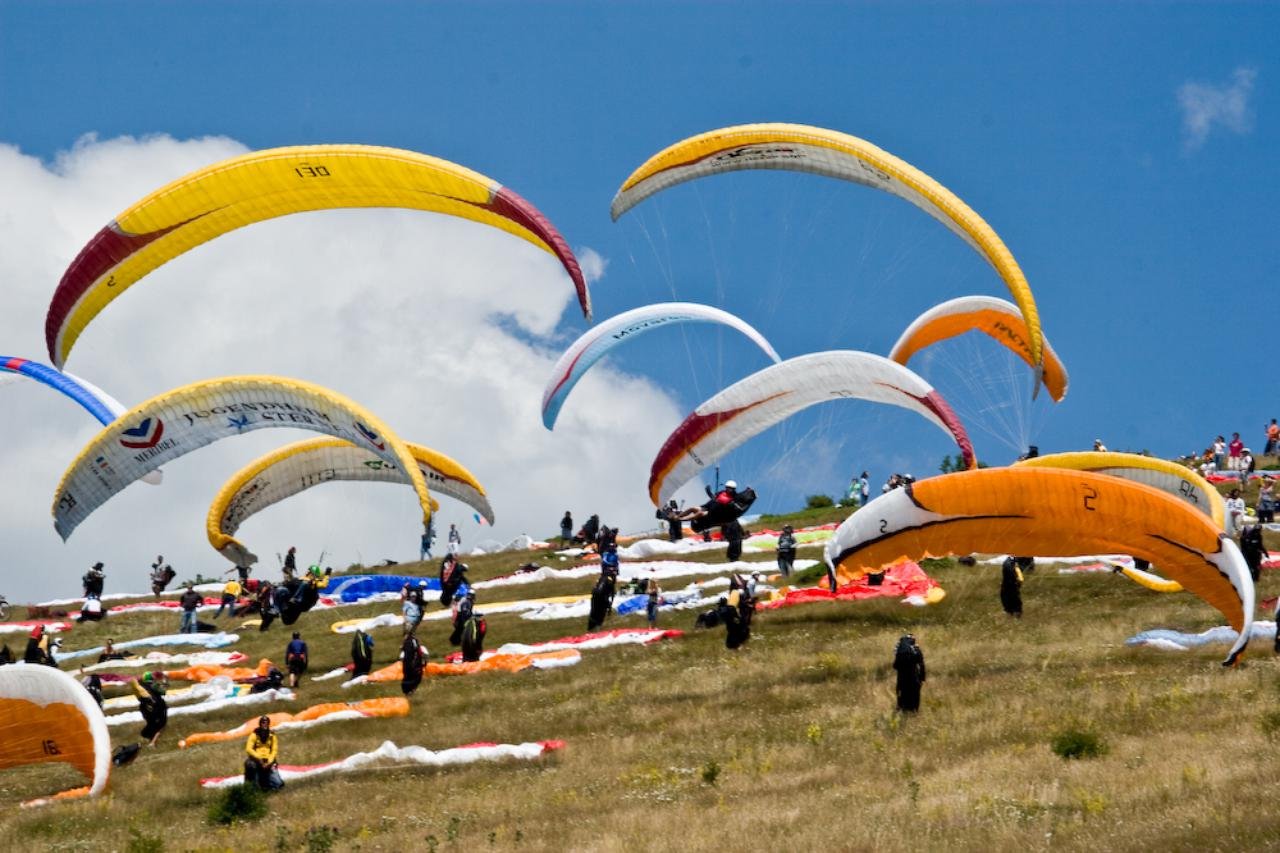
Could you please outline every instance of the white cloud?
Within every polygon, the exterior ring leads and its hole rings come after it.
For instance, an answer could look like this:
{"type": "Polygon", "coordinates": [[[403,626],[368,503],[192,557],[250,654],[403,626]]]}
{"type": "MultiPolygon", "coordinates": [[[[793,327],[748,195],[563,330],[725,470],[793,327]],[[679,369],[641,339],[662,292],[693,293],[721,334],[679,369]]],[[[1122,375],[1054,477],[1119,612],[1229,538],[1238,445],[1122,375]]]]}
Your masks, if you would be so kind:
{"type": "Polygon", "coordinates": [[[1248,134],[1253,129],[1253,111],[1251,99],[1257,74],[1256,69],[1239,67],[1233,73],[1230,81],[1222,86],[1198,82],[1188,82],[1179,87],[1177,97],[1183,115],[1184,145],[1188,152],[1198,150],[1205,142],[1215,126],[1239,135],[1248,134]]]}
{"type": "MultiPolygon", "coordinates": [[[[461,460],[486,485],[498,519],[494,529],[476,527],[467,508],[445,499],[440,523],[458,522],[467,542],[553,534],[565,508],[632,530],[655,524],[637,485],[647,482],[650,457],[682,415],[675,402],[651,382],[599,367],[586,378],[552,434],[542,427],[539,412],[542,387],[558,353],[551,341],[565,310],[576,323],[572,284],[552,256],[495,229],[427,213],[379,210],[310,213],[274,220],[224,235],[157,270],[103,312],[80,339],[66,366],[130,405],[190,381],[238,373],[270,373],[307,379],[345,393],[376,412],[403,437],[438,449],[461,460]]],[[[144,589],[149,562],[163,552],[183,577],[230,568],[204,541],[204,517],[215,491],[233,472],[256,456],[303,434],[268,430],[208,447],[168,466],[163,486],[132,485],[89,518],[64,546],[53,530],[48,507],[62,472],[97,427],[75,404],[23,382],[0,391],[6,439],[0,450],[0,539],[5,545],[5,571],[0,590],[16,600],[78,591],[78,577],[96,559],[107,563],[109,591],[144,589]]],[[[50,296],[72,256],[104,223],[143,194],[184,173],[246,150],[232,139],[182,140],[163,137],[82,140],[49,165],[0,145],[0,214],[10,241],[0,257],[0,279],[6,282],[5,308],[0,314],[0,353],[46,360],[42,324],[50,296]]],[[[241,539],[264,557],[295,544],[309,561],[326,548],[329,565],[384,558],[415,559],[420,517],[410,490],[367,483],[321,487],[252,518],[241,530],[241,539]]],[[[581,257],[590,279],[603,275],[606,259],[589,249],[581,257]]]]}
{"type": "Polygon", "coordinates": [[[584,247],[576,253],[584,276],[588,282],[593,284],[603,278],[608,262],[600,253],[588,247],[584,247]]]}

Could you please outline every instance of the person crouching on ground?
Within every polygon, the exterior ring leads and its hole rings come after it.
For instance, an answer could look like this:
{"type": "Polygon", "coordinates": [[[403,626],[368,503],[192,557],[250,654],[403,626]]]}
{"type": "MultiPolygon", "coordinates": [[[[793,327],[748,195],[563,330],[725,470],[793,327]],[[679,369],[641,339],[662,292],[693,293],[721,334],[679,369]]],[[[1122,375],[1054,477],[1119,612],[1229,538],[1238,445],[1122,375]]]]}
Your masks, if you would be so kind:
{"type": "Polygon", "coordinates": [[[259,719],[257,728],[250,734],[246,743],[247,756],[244,763],[244,785],[252,784],[264,791],[274,791],[284,787],[284,782],[278,771],[278,738],[270,729],[270,718],[264,715],[259,719]]]}

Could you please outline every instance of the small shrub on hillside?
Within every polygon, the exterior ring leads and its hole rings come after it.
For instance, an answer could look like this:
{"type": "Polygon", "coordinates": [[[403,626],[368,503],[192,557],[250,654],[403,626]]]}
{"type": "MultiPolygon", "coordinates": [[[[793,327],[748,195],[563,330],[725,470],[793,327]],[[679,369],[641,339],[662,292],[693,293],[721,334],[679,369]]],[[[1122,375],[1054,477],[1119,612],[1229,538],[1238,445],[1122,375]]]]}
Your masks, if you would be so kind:
{"type": "Polygon", "coordinates": [[[856,509],[858,506],[858,502],[856,498],[844,497],[839,502],[839,506],[843,508],[852,508],[856,509]]]}
{"type": "Polygon", "coordinates": [[[307,853],[328,853],[332,850],[339,836],[337,827],[321,826],[316,826],[308,829],[304,837],[307,853]]]}
{"type": "Polygon", "coordinates": [[[213,824],[222,825],[229,825],[239,821],[247,821],[258,820],[267,814],[266,796],[255,786],[240,784],[223,790],[210,807],[208,813],[208,821],[213,824]]]}
{"type": "Polygon", "coordinates": [[[721,771],[719,764],[713,759],[708,761],[702,768],[701,773],[702,780],[706,785],[715,786],[721,771]]]}
{"type": "Polygon", "coordinates": [[[832,498],[826,495],[811,495],[806,498],[806,508],[811,509],[828,508],[834,506],[834,502],[832,498]]]}
{"type": "Polygon", "coordinates": [[[1106,754],[1108,747],[1104,740],[1094,732],[1086,730],[1072,728],[1063,731],[1054,736],[1051,745],[1053,752],[1065,760],[1075,759],[1092,758],[1106,754]]]}

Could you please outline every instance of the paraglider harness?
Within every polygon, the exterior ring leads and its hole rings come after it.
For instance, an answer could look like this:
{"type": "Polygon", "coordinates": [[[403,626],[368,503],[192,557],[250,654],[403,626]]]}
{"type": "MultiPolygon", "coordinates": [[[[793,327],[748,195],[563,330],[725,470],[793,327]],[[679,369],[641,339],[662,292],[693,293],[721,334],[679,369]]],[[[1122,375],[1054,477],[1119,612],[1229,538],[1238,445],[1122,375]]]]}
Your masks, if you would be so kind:
{"type": "Polygon", "coordinates": [[[158,563],[153,565],[151,576],[151,587],[154,595],[159,595],[176,576],[176,572],[172,569],[171,565],[166,564],[162,565],[158,563]]]}
{"type": "Polygon", "coordinates": [[[703,513],[691,520],[690,527],[696,533],[702,533],[718,526],[723,526],[735,521],[749,509],[758,497],[753,488],[747,487],[731,495],[726,491],[722,491],[702,505],[703,513]],[[722,495],[728,500],[720,500],[722,495]]]}
{"type": "Polygon", "coordinates": [[[99,598],[103,592],[105,580],[105,573],[95,568],[90,570],[82,577],[82,581],[85,598],[99,598]]]}

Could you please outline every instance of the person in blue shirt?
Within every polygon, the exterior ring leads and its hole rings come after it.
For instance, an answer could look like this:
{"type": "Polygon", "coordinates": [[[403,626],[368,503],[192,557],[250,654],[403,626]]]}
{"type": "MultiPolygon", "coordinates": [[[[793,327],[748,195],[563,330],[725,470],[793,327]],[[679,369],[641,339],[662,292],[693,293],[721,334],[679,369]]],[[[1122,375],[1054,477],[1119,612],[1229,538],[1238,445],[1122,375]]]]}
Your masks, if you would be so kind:
{"type": "Polygon", "coordinates": [[[308,649],[306,644],[301,638],[299,632],[293,632],[291,640],[286,648],[285,661],[289,673],[290,687],[297,688],[299,677],[306,672],[308,664],[308,649]]]}

